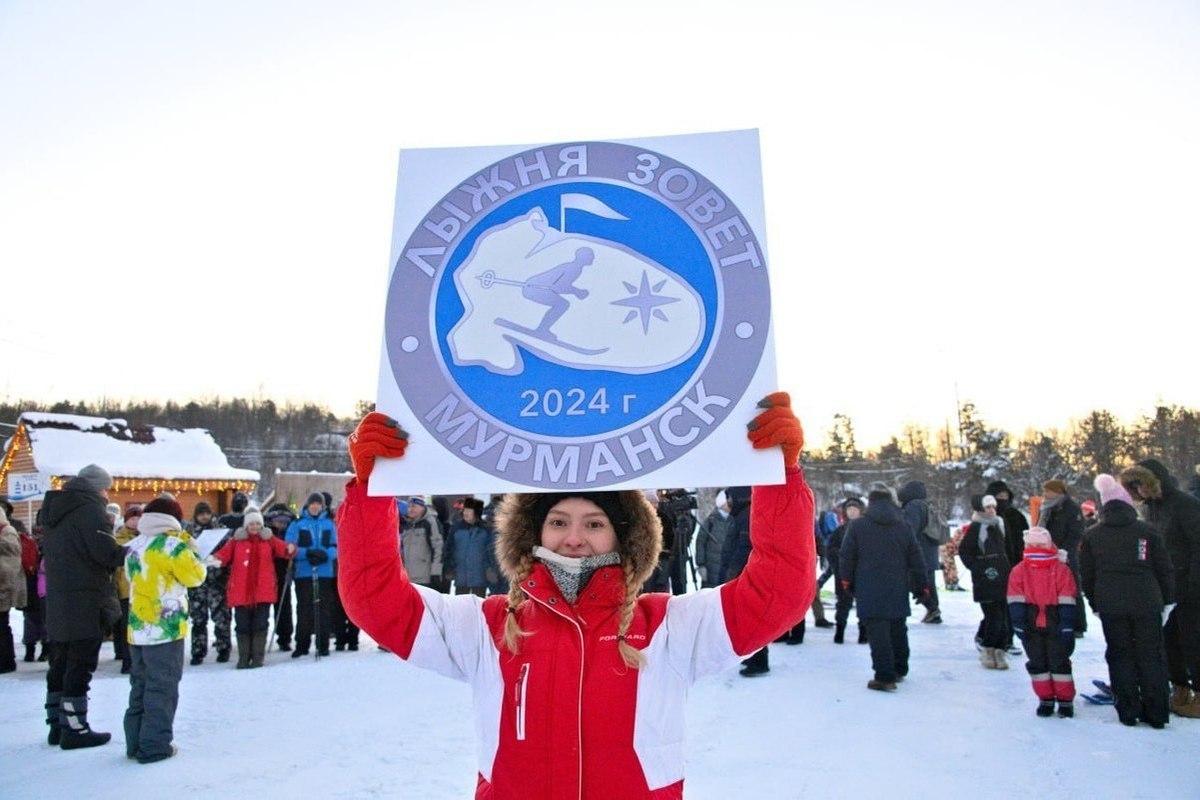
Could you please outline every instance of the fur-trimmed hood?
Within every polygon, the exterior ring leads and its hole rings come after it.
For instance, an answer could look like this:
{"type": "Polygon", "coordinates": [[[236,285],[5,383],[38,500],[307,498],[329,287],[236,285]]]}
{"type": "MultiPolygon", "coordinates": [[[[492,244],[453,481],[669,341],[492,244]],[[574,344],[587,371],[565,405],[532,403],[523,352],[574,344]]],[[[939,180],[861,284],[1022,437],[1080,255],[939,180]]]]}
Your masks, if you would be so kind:
{"type": "Polygon", "coordinates": [[[1119,477],[1120,482],[1133,498],[1141,496],[1156,499],[1162,499],[1162,485],[1159,478],[1155,472],[1145,466],[1138,464],[1122,471],[1119,477]]]}
{"type": "MultiPolygon", "coordinates": [[[[662,528],[655,510],[640,490],[613,492],[630,522],[625,531],[618,530],[619,547],[622,557],[621,565],[627,577],[633,576],[638,585],[645,583],[657,565],[662,545],[662,528]]],[[[543,494],[510,494],[503,498],[496,510],[495,521],[497,535],[495,545],[496,557],[502,571],[509,580],[515,582],[524,578],[519,573],[522,558],[530,554],[535,546],[540,545],[540,530],[535,528],[535,510],[543,494]]]]}

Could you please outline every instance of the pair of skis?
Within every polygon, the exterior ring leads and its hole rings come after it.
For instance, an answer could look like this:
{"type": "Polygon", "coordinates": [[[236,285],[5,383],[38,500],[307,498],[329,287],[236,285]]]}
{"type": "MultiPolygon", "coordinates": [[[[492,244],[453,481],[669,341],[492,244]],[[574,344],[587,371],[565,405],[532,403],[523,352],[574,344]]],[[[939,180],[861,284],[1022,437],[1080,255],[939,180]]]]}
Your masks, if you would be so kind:
{"type": "Polygon", "coordinates": [[[1115,705],[1115,699],[1111,687],[1105,682],[1095,678],[1092,683],[1098,691],[1094,694],[1079,693],[1083,698],[1090,703],[1097,705],[1115,705]]]}

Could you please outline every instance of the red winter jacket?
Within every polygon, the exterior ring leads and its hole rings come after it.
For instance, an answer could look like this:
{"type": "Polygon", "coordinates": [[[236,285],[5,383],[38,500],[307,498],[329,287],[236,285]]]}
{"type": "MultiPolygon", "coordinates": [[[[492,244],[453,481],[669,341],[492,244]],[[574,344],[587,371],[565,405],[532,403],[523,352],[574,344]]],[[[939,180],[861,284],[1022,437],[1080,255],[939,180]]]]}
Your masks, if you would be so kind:
{"type": "Polygon", "coordinates": [[[231,539],[212,556],[231,568],[227,588],[226,602],[229,607],[245,606],[260,603],[275,603],[277,599],[276,575],[273,560],[277,558],[285,559],[293,557],[286,542],[272,535],[267,541],[255,534],[244,540],[231,539]]]}
{"type": "Polygon", "coordinates": [[[1019,603],[1035,606],[1037,614],[1032,627],[1042,629],[1048,626],[1046,611],[1048,607],[1064,605],[1076,606],[1076,583],[1069,566],[1058,558],[1058,548],[1040,548],[1026,545],[1022,561],[1010,572],[1007,593],[1008,604],[1019,603]]]}
{"type": "Polygon", "coordinates": [[[371,497],[352,479],[338,517],[340,593],[348,616],[382,645],[409,662],[472,684],[479,758],[476,800],[665,800],[682,798],[685,757],[684,707],[688,689],[696,679],[731,667],[803,618],[815,592],[814,502],[799,467],[789,470],[786,484],[753,489],[751,532],[753,551],[742,575],[723,586],[681,596],[650,594],[640,596],[626,641],[642,650],[648,662],[641,670],[626,667],[617,648],[618,610],[624,595],[622,567],[603,567],[593,575],[574,607],[566,602],[546,568],[539,563],[521,586],[527,598],[516,611],[522,628],[529,633],[515,656],[503,644],[507,597],[448,596],[410,583],[397,556],[397,511],[392,497],[371,497]]]}

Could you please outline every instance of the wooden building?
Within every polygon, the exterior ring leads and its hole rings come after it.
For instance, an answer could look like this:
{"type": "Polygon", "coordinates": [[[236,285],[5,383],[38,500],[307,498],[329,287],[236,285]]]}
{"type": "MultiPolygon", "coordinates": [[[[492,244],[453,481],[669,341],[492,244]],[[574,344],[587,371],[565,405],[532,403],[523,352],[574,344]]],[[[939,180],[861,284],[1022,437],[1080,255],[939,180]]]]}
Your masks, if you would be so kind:
{"type": "MultiPolygon", "coordinates": [[[[206,500],[218,515],[228,510],[233,495],[237,490],[252,496],[260,477],[257,471],[231,467],[223,451],[205,428],[184,429],[161,426],[130,427],[125,420],[65,414],[26,412],[19,417],[16,433],[8,440],[0,466],[0,490],[8,490],[8,475],[39,473],[47,478],[48,487],[56,490],[85,466],[94,462],[109,472],[115,482],[109,493],[109,501],[117,504],[146,503],[164,491],[174,494],[189,519],[196,504],[206,500]]],[[[31,521],[42,503],[38,500],[14,503],[16,515],[31,521]]]]}

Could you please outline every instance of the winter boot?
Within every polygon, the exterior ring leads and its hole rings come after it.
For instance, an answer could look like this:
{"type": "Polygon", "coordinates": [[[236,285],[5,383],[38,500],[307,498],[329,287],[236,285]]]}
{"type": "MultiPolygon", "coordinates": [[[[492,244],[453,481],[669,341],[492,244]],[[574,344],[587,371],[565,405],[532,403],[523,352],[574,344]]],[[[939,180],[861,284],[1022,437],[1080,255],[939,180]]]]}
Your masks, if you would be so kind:
{"type": "Polygon", "coordinates": [[[1074,707],[1072,701],[1064,701],[1060,700],[1058,704],[1057,716],[1060,718],[1070,718],[1074,717],[1074,707]]]}
{"type": "Polygon", "coordinates": [[[38,656],[37,661],[40,662],[49,662],[47,646],[43,642],[42,648],[38,656]]]}
{"type": "Polygon", "coordinates": [[[874,679],[868,680],[867,688],[872,690],[892,692],[897,690],[897,684],[893,681],[882,681],[874,679]]]}
{"type": "Polygon", "coordinates": [[[231,654],[229,650],[222,650],[224,651],[219,651],[215,661],[218,663],[226,663],[230,660],[231,654]]]}
{"type": "Polygon", "coordinates": [[[868,636],[865,627],[860,624],[859,626],[858,639],[858,644],[868,644],[869,642],[868,636]]]}
{"type": "Polygon", "coordinates": [[[1180,716],[1190,718],[1200,718],[1200,696],[1193,691],[1189,692],[1189,701],[1176,708],[1174,712],[1180,716]]]}
{"type": "Polygon", "coordinates": [[[997,669],[996,663],[995,650],[996,649],[988,647],[984,647],[980,649],[980,662],[984,669],[997,669]]]}
{"type": "Polygon", "coordinates": [[[253,634],[251,640],[251,649],[250,668],[261,668],[264,664],[268,631],[258,631],[253,634]]]}
{"type": "Polygon", "coordinates": [[[33,663],[36,659],[36,644],[27,644],[25,647],[25,653],[23,661],[27,663],[33,663]]]}
{"type": "Polygon", "coordinates": [[[237,633],[237,642],[238,658],[235,669],[245,669],[249,667],[251,663],[251,634],[237,633]]]}
{"type": "Polygon", "coordinates": [[[49,727],[49,733],[47,739],[48,744],[55,746],[59,745],[61,740],[60,713],[61,692],[47,692],[46,699],[44,706],[46,710],[46,721],[49,727]]]}
{"type": "Polygon", "coordinates": [[[1005,649],[1001,648],[993,648],[993,654],[995,669],[1000,670],[1006,670],[1010,668],[1007,660],[1007,653],[1005,649]]]}
{"type": "Polygon", "coordinates": [[[1047,718],[1053,715],[1055,707],[1055,702],[1052,700],[1040,700],[1035,714],[1039,717],[1047,718]]]}
{"type": "Polygon", "coordinates": [[[803,643],[806,631],[806,620],[801,620],[799,624],[792,628],[787,634],[784,641],[789,645],[798,645],[803,643]]]}
{"type": "Polygon", "coordinates": [[[845,624],[843,623],[839,623],[836,627],[833,642],[839,644],[844,644],[845,624]]]}
{"type": "Polygon", "coordinates": [[[929,610],[928,610],[922,620],[922,623],[931,624],[941,624],[942,620],[939,608],[934,608],[929,610]]]}
{"type": "Polygon", "coordinates": [[[61,749],[68,750],[94,747],[106,744],[112,738],[110,733],[93,731],[87,721],[88,701],[86,695],[77,697],[62,697],[60,707],[61,749]]]}
{"type": "Polygon", "coordinates": [[[1182,685],[1174,685],[1169,704],[1170,711],[1183,716],[1181,710],[1189,705],[1193,702],[1193,693],[1189,687],[1182,685]]]}

